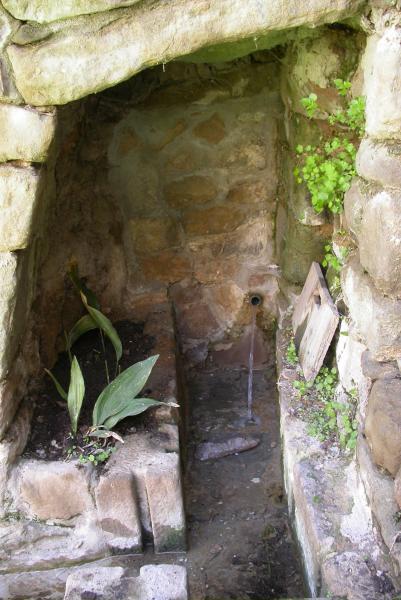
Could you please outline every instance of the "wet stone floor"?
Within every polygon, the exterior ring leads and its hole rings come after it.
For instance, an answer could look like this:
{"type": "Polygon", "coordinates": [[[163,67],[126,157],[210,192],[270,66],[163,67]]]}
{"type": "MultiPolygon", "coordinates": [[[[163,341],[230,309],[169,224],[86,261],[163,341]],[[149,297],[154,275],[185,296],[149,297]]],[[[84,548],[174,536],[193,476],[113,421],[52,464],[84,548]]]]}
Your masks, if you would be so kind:
{"type": "Polygon", "coordinates": [[[247,403],[247,370],[238,368],[195,368],[187,372],[187,387],[190,410],[187,437],[188,450],[185,481],[188,536],[188,552],[186,560],[191,600],[265,600],[277,598],[303,598],[308,595],[304,588],[300,562],[290,528],[283,486],[280,451],[279,422],[273,353],[272,359],[263,369],[254,373],[254,411],[259,423],[250,425],[246,423],[247,403]],[[258,446],[242,453],[201,462],[195,455],[198,445],[204,442],[220,442],[239,437],[256,437],[260,442],[258,446]]]}

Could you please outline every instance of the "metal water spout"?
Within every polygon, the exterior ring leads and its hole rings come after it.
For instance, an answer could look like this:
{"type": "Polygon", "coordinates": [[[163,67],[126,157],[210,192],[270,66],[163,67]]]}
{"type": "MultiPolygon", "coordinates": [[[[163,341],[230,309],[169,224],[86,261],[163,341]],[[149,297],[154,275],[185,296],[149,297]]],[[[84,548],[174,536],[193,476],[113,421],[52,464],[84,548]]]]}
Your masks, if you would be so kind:
{"type": "Polygon", "coordinates": [[[261,306],[262,302],[262,297],[258,294],[250,294],[249,300],[252,310],[251,334],[250,343],[249,357],[248,374],[248,381],[247,404],[247,418],[248,422],[253,423],[256,421],[253,414],[253,375],[254,353],[254,345],[256,322],[256,318],[257,308],[261,306]]]}

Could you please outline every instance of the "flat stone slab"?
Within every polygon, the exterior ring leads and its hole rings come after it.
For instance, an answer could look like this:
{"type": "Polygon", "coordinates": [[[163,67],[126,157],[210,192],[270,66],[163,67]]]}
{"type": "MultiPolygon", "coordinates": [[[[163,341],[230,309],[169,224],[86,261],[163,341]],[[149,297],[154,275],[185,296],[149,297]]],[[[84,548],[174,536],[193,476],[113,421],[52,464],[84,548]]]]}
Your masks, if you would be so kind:
{"type": "Polygon", "coordinates": [[[252,449],[259,445],[260,441],[259,439],[248,437],[235,437],[224,442],[207,442],[199,444],[196,451],[196,458],[202,461],[216,459],[242,452],[252,449]]]}

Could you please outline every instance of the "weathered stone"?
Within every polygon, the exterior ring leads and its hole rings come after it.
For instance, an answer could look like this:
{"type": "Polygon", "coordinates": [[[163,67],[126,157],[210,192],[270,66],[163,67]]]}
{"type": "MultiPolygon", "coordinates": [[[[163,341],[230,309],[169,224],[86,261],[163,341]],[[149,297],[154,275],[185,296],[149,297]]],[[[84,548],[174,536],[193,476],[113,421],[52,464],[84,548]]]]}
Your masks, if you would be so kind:
{"type": "Polygon", "coordinates": [[[207,339],[211,340],[216,338],[221,331],[221,327],[217,321],[207,302],[199,301],[178,308],[177,313],[179,315],[178,328],[180,335],[184,339],[207,339]]]}
{"type": "Polygon", "coordinates": [[[370,445],[375,463],[385,468],[394,476],[395,476],[401,465],[401,379],[379,379],[373,385],[369,398],[366,421],[366,436],[370,445]]]}
{"type": "Polygon", "coordinates": [[[248,437],[235,437],[223,442],[205,442],[198,445],[196,452],[196,457],[202,461],[216,459],[253,449],[260,443],[259,439],[248,437]]]}
{"type": "Polygon", "coordinates": [[[33,410],[33,406],[28,402],[24,402],[21,406],[10,428],[8,429],[6,437],[0,442],[0,518],[4,517],[5,508],[3,504],[5,494],[7,489],[8,477],[10,469],[18,457],[23,451],[28,438],[33,410]]]}
{"type": "Polygon", "coordinates": [[[10,525],[1,524],[0,529],[0,573],[41,570],[57,567],[78,564],[83,561],[90,561],[104,556],[107,552],[102,532],[98,527],[96,517],[92,514],[88,513],[77,518],[74,528],[56,525],[44,524],[32,521],[10,521],[10,525]]]}
{"type": "Polygon", "coordinates": [[[139,254],[149,254],[180,245],[179,230],[176,222],[170,218],[139,218],[130,220],[129,223],[134,249],[139,254]]]}
{"type": "Polygon", "coordinates": [[[149,505],[155,551],[159,553],[173,551],[185,551],[185,516],[184,511],[179,456],[175,453],[169,453],[159,457],[157,463],[147,468],[145,474],[145,482],[149,505]]]}
{"type": "Polygon", "coordinates": [[[394,484],[394,492],[395,498],[399,508],[401,508],[401,468],[397,473],[395,477],[394,484]]]}
{"type": "Polygon", "coordinates": [[[4,7],[17,19],[24,21],[35,21],[41,23],[45,23],[77,16],[100,12],[133,5],[140,0],[69,0],[65,1],[59,0],[3,0],[4,7]]]}
{"type": "Polygon", "coordinates": [[[78,569],[68,576],[66,583],[64,600],[84,600],[82,599],[110,600],[117,597],[116,593],[121,585],[125,570],[121,567],[115,567],[89,566],[86,568],[78,569]]]}
{"type": "Polygon", "coordinates": [[[35,207],[40,191],[40,172],[36,169],[32,167],[23,168],[6,164],[8,165],[0,165],[0,227],[2,234],[0,242],[0,252],[24,249],[28,244],[33,223],[35,207]]]}
{"type": "MultiPolygon", "coordinates": [[[[380,530],[381,536],[389,549],[392,545],[399,530],[399,525],[394,521],[394,516],[397,511],[397,504],[394,495],[394,483],[393,478],[375,465],[372,459],[372,455],[365,438],[359,434],[357,444],[357,458],[359,469],[369,503],[373,514],[380,530]]],[[[395,544],[393,550],[393,555],[397,561],[401,564],[401,545],[395,544]]]]}
{"type": "Polygon", "coordinates": [[[9,59],[5,53],[0,53],[0,101],[10,103],[23,103],[23,100],[15,85],[11,67],[9,59]]]}
{"type": "Polygon", "coordinates": [[[188,235],[199,236],[224,233],[232,231],[238,228],[245,220],[245,215],[238,207],[221,206],[217,206],[208,209],[187,211],[184,215],[183,220],[183,226],[185,231],[188,235]]]}
{"type": "Polygon", "coordinates": [[[201,205],[214,200],[217,194],[217,190],[213,180],[207,177],[196,175],[192,175],[182,179],[174,181],[165,186],[164,192],[167,203],[174,208],[182,209],[189,208],[194,205],[201,205]]]}
{"type": "Polygon", "coordinates": [[[134,593],[133,598],[140,600],[188,600],[186,567],[175,565],[162,565],[146,565],[141,567],[139,577],[131,580],[132,584],[131,588],[134,593]]]}
{"type": "Polygon", "coordinates": [[[382,185],[401,188],[401,145],[395,142],[391,143],[377,142],[368,138],[364,138],[359,147],[356,159],[356,165],[358,174],[368,180],[371,180],[382,185]]]}
{"type": "Polygon", "coordinates": [[[171,61],[175,57],[187,55],[201,48],[215,44],[255,37],[302,25],[311,26],[340,20],[357,12],[362,4],[362,0],[336,0],[328,5],[326,0],[310,0],[307,7],[294,1],[284,5],[280,2],[271,3],[268,10],[260,10],[259,0],[250,0],[245,4],[236,0],[224,0],[217,6],[196,0],[178,0],[169,3],[169,15],[166,19],[166,8],[163,2],[150,5],[142,2],[129,8],[106,12],[56,23],[54,34],[45,27],[40,40],[40,31],[36,33],[36,41],[23,46],[11,45],[7,50],[15,73],[17,86],[27,103],[35,105],[63,104],[114,85],[120,81],[125,80],[149,65],[171,61]],[[171,23],[175,23],[175,35],[171,38],[171,23]],[[149,45],[149,38],[155,42],[149,45]],[[64,78],[58,77],[61,71],[64,78]]]}
{"type": "Polygon", "coordinates": [[[277,182],[276,173],[271,173],[269,179],[255,182],[246,182],[238,185],[230,190],[227,197],[227,200],[236,204],[242,205],[251,204],[262,202],[271,202],[273,210],[277,182]]]}
{"type": "Polygon", "coordinates": [[[355,235],[360,236],[363,213],[366,202],[366,196],[363,191],[362,187],[363,185],[361,180],[354,178],[352,185],[345,194],[344,199],[344,210],[347,226],[355,235]]]}
{"type": "Polygon", "coordinates": [[[366,351],[366,347],[356,339],[345,320],[342,320],[340,328],[340,334],[336,348],[336,359],[339,376],[339,381],[344,389],[349,393],[356,392],[358,400],[358,409],[363,421],[365,414],[366,408],[371,382],[363,370],[362,357],[366,351]]]}
{"type": "Polygon", "coordinates": [[[401,66],[401,33],[398,26],[394,24],[386,28],[381,32],[368,37],[365,53],[362,62],[364,74],[364,94],[366,98],[366,133],[376,139],[400,138],[401,120],[401,85],[399,77],[401,66]]]}
{"type": "Polygon", "coordinates": [[[226,134],[224,122],[218,113],[214,113],[208,120],[203,121],[193,128],[193,132],[195,136],[206,141],[211,144],[217,144],[224,138],[226,134]]]}
{"type": "Polygon", "coordinates": [[[243,306],[244,302],[244,291],[237,285],[234,282],[228,281],[219,285],[209,286],[204,288],[203,293],[206,302],[211,308],[214,315],[222,327],[229,328],[234,324],[238,317],[239,312],[243,306]]]}
{"type": "Polygon", "coordinates": [[[93,504],[89,490],[88,469],[79,468],[74,463],[22,460],[13,474],[13,494],[16,507],[28,517],[46,520],[56,519],[67,520],[79,515],[92,508],[93,504]]]}
{"type": "Polygon", "coordinates": [[[138,259],[138,263],[142,271],[144,278],[151,283],[158,282],[174,283],[183,279],[191,273],[191,268],[189,260],[182,254],[169,251],[164,251],[163,253],[153,256],[142,256],[138,259]]]}
{"type": "Polygon", "coordinates": [[[48,570],[42,570],[29,572],[19,572],[6,574],[2,574],[0,578],[0,597],[5,600],[14,600],[19,597],[22,598],[32,600],[62,600],[64,595],[66,580],[72,569],[71,568],[55,568],[48,570]]]}
{"type": "Polygon", "coordinates": [[[56,123],[55,112],[50,110],[47,112],[40,112],[31,108],[0,104],[0,127],[2,134],[0,141],[0,162],[12,160],[21,160],[35,162],[42,162],[46,160],[48,153],[49,147],[53,139],[56,123]]]}
{"type": "Polygon", "coordinates": [[[361,356],[361,363],[363,374],[367,377],[374,381],[378,379],[393,379],[401,375],[399,368],[396,361],[386,362],[380,362],[373,359],[370,352],[366,349],[361,356]]]}
{"type": "Polygon", "coordinates": [[[302,224],[294,218],[291,212],[288,213],[287,229],[285,234],[284,245],[280,262],[284,275],[290,282],[295,283],[303,284],[307,276],[312,261],[321,262],[324,252],[324,245],[326,244],[331,232],[331,226],[327,225],[311,227],[302,224]]]}
{"type": "Polygon", "coordinates": [[[332,112],[340,106],[338,94],[333,87],[333,79],[338,77],[346,78],[355,66],[357,58],[356,47],[356,36],[352,36],[348,32],[324,30],[321,34],[311,39],[302,40],[292,46],[286,57],[286,67],[283,71],[283,95],[292,110],[305,114],[305,110],[301,103],[301,99],[313,92],[318,95],[318,103],[323,111],[332,112]]]}
{"type": "Polygon", "coordinates": [[[117,551],[136,553],[142,551],[142,537],[141,526],[137,506],[137,501],[134,489],[134,482],[132,476],[124,474],[118,475],[109,474],[101,477],[95,491],[96,502],[100,525],[104,533],[105,538],[108,545],[113,551],[117,551]]]}
{"type": "Polygon", "coordinates": [[[340,554],[336,554],[325,560],[322,565],[323,594],[330,593],[330,596],[352,598],[352,600],[365,600],[368,598],[372,600],[378,600],[383,597],[381,592],[377,589],[376,576],[372,574],[365,560],[359,553],[347,551],[340,554]]]}
{"type": "MultiPolygon", "coordinates": [[[[13,329],[17,303],[17,291],[19,291],[19,283],[21,270],[18,256],[14,253],[4,253],[0,252],[0,349],[0,380],[4,378],[9,366],[11,358],[14,353],[17,340],[16,332],[13,329]]],[[[3,394],[5,384],[2,382],[3,394]]]]}
{"type": "Polygon", "coordinates": [[[362,340],[369,348],[374,359],[380,361],[396,360],[401,354],[401,301],[391,299],[381,294],[375,287],[371,278],[362,269],[357,256],[353,256],[344,268],[341,276],[345,302],[348,306],[351,317],[362,340]]]}
{"type": "Polygon", "coordinates": [[[181,483],[179,455],[172,450],[170,433],[164,430],[146,434],[137,433],[125,438],[125,442],[109,460],[105,477],[127,475],[134,479],[140,517],[143,530],[153,537],[156,552],[183,550],[185,545],[185,519],[181,483]]]}

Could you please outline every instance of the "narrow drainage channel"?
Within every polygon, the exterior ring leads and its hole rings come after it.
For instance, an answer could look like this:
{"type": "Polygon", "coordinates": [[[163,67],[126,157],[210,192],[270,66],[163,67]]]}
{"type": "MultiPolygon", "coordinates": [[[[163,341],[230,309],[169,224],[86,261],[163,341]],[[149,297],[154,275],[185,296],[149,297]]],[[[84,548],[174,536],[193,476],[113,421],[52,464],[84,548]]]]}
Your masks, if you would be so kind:
{"type": "Polygon", "coordinates": [[[203,367],[188,369],[186,376],[189,407],[188,453],[185,480],[189,551],[187,557],[187,565],[191,600],[265,600],[277,598],[304,598],[307,594],[303,582],[302,569],[290,528],[282,477],[277,390],[275,381],[274,344],[272,339],[267,368],[254,372],[253,391],[253,409],[257,423],[249,423],[247,419],[247,396],[248,376],[247,369],[203,367]],[[205,461],[199,460],[199,445],[205,442],[220,443],[238,437],[259,439],[259,446],[241,453],[205,461]]]}

